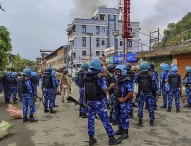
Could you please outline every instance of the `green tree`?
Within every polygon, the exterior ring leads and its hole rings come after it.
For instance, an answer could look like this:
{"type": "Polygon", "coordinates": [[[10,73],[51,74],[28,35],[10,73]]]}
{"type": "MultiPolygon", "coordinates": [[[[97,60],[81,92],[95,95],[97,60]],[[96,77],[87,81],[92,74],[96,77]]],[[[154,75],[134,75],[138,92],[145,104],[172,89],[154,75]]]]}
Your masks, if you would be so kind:
{"type": "Polygon", "coordinates": [[[4,26],[0,26],[0,70],[2,71],[5,67],[8,62],[8,52],[10,52],[12,47],[11,44],[10,34],[8,30],[4,26]]]}
{"type": "Polygon", "coordinates": [[[167,29],[164,30],[164,36],[162,42],[162,47],[174,46],[175,45],[183,43],[181,42],[189,39],[191,39],[191,12],[190,12],[185,16],[184,16],[180,21],[176,23],[172,23],[168,24],[167,29]]]}

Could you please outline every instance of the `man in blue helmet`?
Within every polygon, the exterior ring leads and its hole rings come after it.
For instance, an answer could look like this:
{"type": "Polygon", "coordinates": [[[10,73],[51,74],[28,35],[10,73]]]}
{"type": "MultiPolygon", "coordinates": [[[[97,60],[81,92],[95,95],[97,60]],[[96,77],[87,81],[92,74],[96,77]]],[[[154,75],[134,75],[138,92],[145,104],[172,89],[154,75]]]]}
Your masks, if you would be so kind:
{"type": "Polygon", "coordinates": [[[141,71],[136,75],[136,81],[135,81],[138,85],[138,115],[139,119],[138,126],[143,127],[143,123],[142,121],[143,115],[143,111],[144,103],[145,101],[148,105],[148,109],[150,120],[150,126],[154,126],[154,122],[155,118],[154,113],[154,107],[156,100],[156,98],[153,93],[155,92],[155,95],[157,95],[158,89],[157,82],[152,74],[150,74],[148,70],[149,70],[149,63],[146,61],[144,61],[140,63],[140,67],[141,71]]]}
{"type": "MultiPolygon", "coordinates": [[[[153,69],[155,68],[154,64],[150,64],[149,72],[153,75],[154,80],[156,80],[158,85],[159,85],[158,78],[158,72],[153,69]]],[[[155,110],[157,110],[157,104],[158,98],[156,99],[155,110]]]]}
{"type": "Polygon", "coordinates": [[[59,106],[55,104],[57,93],[58,91],[59,81],[56,77],[56,71],[54,70],[52,70],[51,74],[53,78],[53,81],[55,85],[54,92],[53,105],[54,107],[58,107],[59,106]]]}
{"type": "Polygon", "coordinates": [[[5,75],[3,77],[3,86],[4,90],[3,88],[4,92],[4,95],[5,103],[10,103],[10,98],[11,94],[10,89],[10,72],[5,72],[5,75]]]}
{"type": "MultiPolygon", "coordinates": [[[[132,81],[133,86],[133,90],[134,90],[135,80],[135,72],[131,71],[132,65],[130,63],[126,63],[125,65],[127,72],[128,78],[129,76],[131,83],[132,81]]],[[[133,95],[132,94],[130,105],[130,107],[129,116],[131,120],[134,116],[133,113],[133,107],[137,107],[135,103],[133,103],[133,95]]]]}
{"type": "Polygon", "coordinates": [[[186,69],[186,74],[183,81],[183,84],[186,88],[186,99],[188,104],[183,107],[190,107],[191,109],[191,66],[187,66],[186,69]]]}
{"type": "Polygon", "coordinates": [[[13,93],[13,103],[16,104],[17,103],[16,98],[17,94],[18,82],[17,73],[16,72],[12,72],[11,74],[10,83],[10,89],[11,97],[13,93]]]}
{"type": "Polygon", "coordinates": [[[45,70],[45,73],[42,78],[42,87],[44,94],[44,113],[51,112],[49,113],[54,113],[57,111],[53,110],[54,104],[54,97],[55,81],[54,83],[53,78],[51,74],[52,70],[53,69],[49,68],[45,70]],[[48,109],[49,107],[49,111],[48,109]]]}
{"type": "MultiPolygon", "coordinates": [[[[84,77],[86,76],[89,66],[87,63],[83,63],[82,65],[81,63],[81,68],[78,74],[78,82],[79,92],[80,96],[79,101],[81,104],[84,104],[84,94],[85,90],[84,85],[84,77]]],[[[86,118],[87,118],[86,110],[82,107],[80,105],[79,112],[79,117],[86,118]]]]}
{"type": "Polygon", "coordinates": [[[85,89],[85,99],[88,109],[88,128],[89,142],[89,146],[93,146],[97,141],[94,137],[95,133],[94,126],[95,122],[95,115],[97,114],[102,122],[107,132],[107,134],[109,138],[109,145],[116,145],[121,143],[121,142],[115,139],[114,136],[114,132],[112,127],[109,122],[106,105],[102,102],[102,99],[105,98],[106,94],[111,88],[112,87],[107,88],[106,82],[101,71],[101,67],[103,66],[102,61],[98,59],[95,59],[91,61],[89,69],[87,74],[85,78],[84,77],[85,89]]]}
{"type": "Polygon", "coordinates": [[[36,102],[37,97],[38,99],[37,92],[37,87],[39,86],[39,82],[38,75],[36,72],[31,72],[31,81],[33,89],[33,96],[35,97],[33,97],[36,102]]]}
{"type": "Polygon", "coordinates": [[[27,122],[28,121],[33,122],[37,122],[38,120],[39,119],[35,119],[33,116],[35,112],[35,103],[33,99],[33,97],[32,84],[30,79],[31,73],[31,69],[27,68],[25,68],[22,73],[23,73],[23,78],[21,80],[20,87],[21,85],[20,90],[20,94],[22,99],[23,107],[23,122],[27,122]],[[28,120],[27,114],[28,116],[28,105],[30,109],[30,116],[28,120]]]}
{"type": "Polygon", "coordinates": [[[118,99],[119,105],[118,104],[119,108],[118,125],[118,129],[115,134],[116,135],[122,135],[119,137],[122,141],[123,140],[128,138],[129,120],[129,114],[131,110],[132,106],[132,102],[133,90],[134,90],[133,86],[133,82],[130,77],[131,76],[127,75],[127,69],[125,65],[117,65],[115,69],[115,73],[117,77],[116,80],[114,91],[114,94],[117,99],[118,99]]]}
{"type": "MultiPolygon", "coordinates": [[[[115,83],[115,76],[114,74],[116,65],[112,64],[110,64],[109,66],[108,64],[107,71],[107,72],[105,76],[106,83],[107,87],[111,87],[109,86],[113,83],[115,83]]],[[[112,95],[114,93],[114,89],[112,89],[108,92],[110,100],[110,106],[111,104],[110,108],[110,112],[109,119],[110,123],[114,124],[112,125],[117,125],[116,117],[114,111],[114,104],[113,106],[114,102],[114,98],[113,100],[112,95]]]]}
{"type": "Polygon", "coordinates": [[[174,95],[175,99],[176,111],[177,113],[180,112],[180,95],[182,92],[182,82],[181,75],[180,75],[176,72],[178,72],[178,66],[174,65],[171,69],[172,71],[168,76],[169,89],[168,102],[168,107],[167,111],[170,112],[171,112],[173,97],[174,95]]]}
{"type": "Polygon", "coordinates": [[[162,63],[162,71],[159,76],[160,76],[160,86],[162,91],[163,101],[163,105],[159,108],[167,108],[167,102],[168,98],[167,100],[168,96],[169,88],[168,80],[169,70],[169,65],[164,63],[163,65],[162,63]]]}

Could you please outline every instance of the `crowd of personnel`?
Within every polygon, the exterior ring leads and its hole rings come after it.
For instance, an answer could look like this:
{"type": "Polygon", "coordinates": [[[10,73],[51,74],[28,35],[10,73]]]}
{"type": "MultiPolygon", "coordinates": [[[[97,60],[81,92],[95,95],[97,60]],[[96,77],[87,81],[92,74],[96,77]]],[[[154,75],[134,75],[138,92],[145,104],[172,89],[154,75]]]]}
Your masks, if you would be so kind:
{"type": "Polygon", "coordinates": [[[8,104],[10,103],[17,104],[19,100],[18,98],[17,100],[17,94],[22,103],[23,111],[23,122],[28,122],[26,121],[35,122],[39,121],[32,116],[35,114],[35,103],[38,99],[43,102],[44,109],[44,113],[51,112],[49,113],[54,113],[57,111],[52,108],[58,107],[55,102],[57,94],[58,95],[63,95],[62,98],[62,102],[64,102],[64,100],[71,92],[71,80],[68,74],[68,70],[63,70],[63,73],[59,73],[54,70],[50,68],[46,69],[43,74],[39,74],[35,72],[32,72],[30,68],[25,68],[21,73],[13,72],[4,72],[2,77],[0,77],[0,92],[4,91],[4,102],[8,104]],[[41,83],[42,97],[39,97],[38,94],[37,90],[40,83],[41,83]],[[28,109],[30,109],[29,115],[29,119],[28,116],[28,109]]]}
{"type": "Polygon", "coordinates": [[[169,65],[165,63],[161,64],[162,72],[158,75],[157,71],[154,70],[154,65],[150,64],[146,61],[143,61],[136,66],[133,66],[129,63],[125,63],[117,65],[113,64],[107,66],[107,72],[108,73],[104,74],[105,68],[102,63],[102,61],[98,59],[95,59],[91,61],[90,65],[83,63],[80,70],[76,72],[75,83],[79,88],[79,93],[80,95],[79,102],[87,107],[88,110],[86,110],[82,107],[80,107],[79,112],[79,117],[88,118],[88,124],[89,146],[93,145],[98,141],[94,138],[95,132],[94,127],[95,129],[94,121],[97,113],[106,130],[107,134],[109,138],[109,145],[117,145],[129,137],[128,131],[130,123],[130,118],[133,118],[133,108],[137,107],[134,102],[138,103],[138,116],[139,120],[137,124],[138,126],[143,127],[143,109],[147,109],[149,113],[150,121],[150,126],[154,126],[155,116],[155,110],[158,108],[157,105],[159,94],[162,94],[163,98],[163,105],[159,108],[163,108],[167,109],[167,112],[171,112],[173,98],[175,98],[176,112],[179,113],[180,111],[180,98],[182,95],[182,88],[183,84],[185,87],[187,103],[184,107],[191,107],[191,67],[189,66],[186,67],[186,73],[183,79],[181,77],[178,73],[178,66],[174,64],[169,65]],[[118,129],[115,133],[110,123],[113,125],[118,125],[118,129]],[[138,90],[135,97],[134,88],[134,87],[138,86],[138,90]],[[114,135],[118,135],[120,136],[116,139],[114,135]],[[109,108],[109,116],[107,111],[109,108]]]}
{"type": "MultiPolygon", "coordinates": [[[[150,126],[155,126],[155,110],[158,108],[157,101],[159,94],[161,93],[163,97],[163,105],[159,108],[165,108],[169,112],[171,112],[173,98],[175,98],[176,112],[180,113],[180,98],[182,94],[182,87],[185,86],[187,104],[183,107],[191,107],[191,66],[186,66],[186,73],[183,79],[178,73],[178,66],[174,64],[170,66],[165,63],[161,64],[162,72],[158,75],[157,71],[154,70],[154,65],[144,61],[140,62],[138,66],[133,66],[129,63],[118,64],[118,65],[113,64],[109,65],[105,68],[102,63],[98,58],[91,61],[90,65],[83,63],[80,70],[75,74],[75,83],[79,88],[79,96],[80,94],[79,102],[84,105],[79,107],[79,117],[88,118],[88,124],[89,146],[93,145],[98,141],[94,138],[95,132],[95,128],[94,121],[97,114],[106,130],[109,138],[109,145],[119,145],[123,140],[128,139],[129,135],[130,118],[133,118],[134,107],[138,107],[138,116],[139,120],[137,125],[143,128],[143,109],[148,109],[150,120],[150,126]],[[118,129],[115,133],[111,125],[118,125],[118,129]],[[135,87],[138,86],[138,90],[135,97],[135,87]],[[113,135],[119,135],[118,139],[113,135]],[[106,74],[103,73],[107,70],[106,74]]],[[[22,102],[23,108],[23,122],[36,122],[39,120],[34,118],[35,110],[35,102],[38,98],[43,101],[44,109],[44,113],[55,113],[54,107],[55,108],[59,106],[55,104],[56,97],[61,91],[62,97],[62,102],[64,102],[66,97],[71,93],[71,81],[67,70],[65,68],[59,75],[55,70],[48,68],[39,76],[36,72],[32,72],[30,68],[25,68],[22,73],[18,74],[15,72],[5,72],[1,78],[0,76],[0,91],[4,91],[4,99],[5,103],[11,103],[11,98],[14,104],[18,104],[17,93],[22,102]],[[43,98],[38,97],[37,93],[37,88],[41,82],[42,96],[43,98]],[[29,115],[28,113],[28,109],[30,109],[29,115]]]]}

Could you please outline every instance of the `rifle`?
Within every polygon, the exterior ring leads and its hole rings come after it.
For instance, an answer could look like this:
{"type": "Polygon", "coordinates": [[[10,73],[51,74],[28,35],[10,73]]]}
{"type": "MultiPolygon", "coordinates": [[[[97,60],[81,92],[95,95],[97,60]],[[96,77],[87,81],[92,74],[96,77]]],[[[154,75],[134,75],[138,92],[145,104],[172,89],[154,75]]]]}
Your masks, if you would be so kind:
{"type": "Polygon", "coordinates": [[[42,95],[43,96],[39,97],[40,102],[43,102],[44,92],[42,89],[42,95]]]}
{"type": "MultiPolygon", "coordinates": [[[[79,101],[78,101],[72,97],[70,96],[69,96],[65,99],[71,102],[75,103],[75,107],[77,105],[79,105],[87,111],[88,110],[86,106],[83,104],[79,103],[79,101]]],[[[100,121],[99,116],[98,118],[96,114],[96,119],[99,119],[100,121]]]]}

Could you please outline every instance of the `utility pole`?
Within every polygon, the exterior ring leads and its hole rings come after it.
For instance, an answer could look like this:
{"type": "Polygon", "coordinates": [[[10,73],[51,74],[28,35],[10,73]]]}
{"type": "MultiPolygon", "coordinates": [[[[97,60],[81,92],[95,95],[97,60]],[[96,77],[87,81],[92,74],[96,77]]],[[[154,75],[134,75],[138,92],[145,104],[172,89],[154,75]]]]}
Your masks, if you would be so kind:
{"type": "Polygon", "coordinates": [[[151,52],[152,48],[152,42],[155,42],[157,39],[157,46],[159,49],[160,45],[160,30],[159,27],[157,31],[155,31],[151,32],[150,30],[150,36],[149,34],[150,38],[149,44],[150,42],[149,49],[151,52]],[[155,33],[157,33],[157,37],[153,37],[151,36],[155,33]]]}
{"type": "Polygon", "coordinates": [[[91,38],[93,35],[93,33],[87,32],[86,35],[89,35],[90,43],[89,42],[90,48],[90,63],[92,59],[92,51],[91,42],[91,38]]]}

